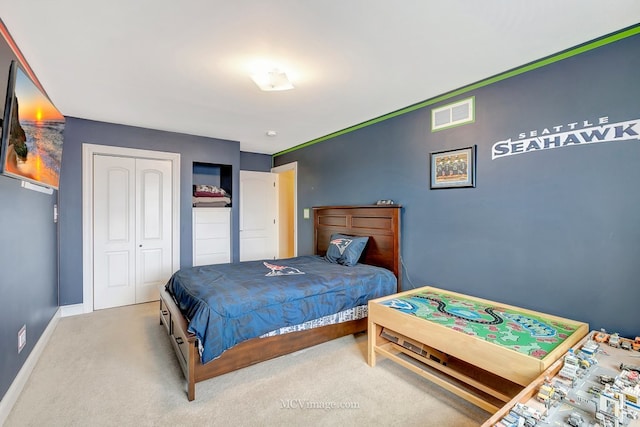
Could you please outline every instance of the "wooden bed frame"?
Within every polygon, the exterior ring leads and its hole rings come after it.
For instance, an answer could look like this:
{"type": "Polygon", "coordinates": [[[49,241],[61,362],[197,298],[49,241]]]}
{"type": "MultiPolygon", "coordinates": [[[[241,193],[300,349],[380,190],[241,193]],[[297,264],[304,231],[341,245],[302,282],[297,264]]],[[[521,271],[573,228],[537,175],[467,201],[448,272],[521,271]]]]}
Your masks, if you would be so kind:
{"type": "MultiPolygon", "coordinates": [[[[171,296],[162,286],[160,290],[160,324],[166,328],[187,382],[187,394],[189,401],[195,400],[195,383],[263,361],[287,354],[337,338],[367,330],[367,322],[366,318],[286,334],[263,338],[255,338],[241,343],[226,351],[218,358],[206,364],[201,364],[195,335],[188,332],[188,323],[171,296]]],[[[369,206],[334,206],[313,208],[314,214],[314,242],[315,254],[325,255],[332,233],[339,233],[358,236],[369,236],[369,241],[362,255],[360,262],[387,268],[394,273],[398,280],[398,290],[401,290],[400,235],[400,221],[401,205],[373,205],[369,206]]]]}

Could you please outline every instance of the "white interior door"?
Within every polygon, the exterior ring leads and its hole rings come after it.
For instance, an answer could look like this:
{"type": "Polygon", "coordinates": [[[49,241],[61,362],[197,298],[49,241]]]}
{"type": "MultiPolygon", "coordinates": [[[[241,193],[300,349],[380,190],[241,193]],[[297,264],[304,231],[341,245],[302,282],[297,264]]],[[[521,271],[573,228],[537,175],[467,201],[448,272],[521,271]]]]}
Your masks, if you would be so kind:
{"type": "Polygon", "coordinates": [[[172,223],[171,219],[172,209],[171,160],[136,159],[136,193],[137,197],[136,214],[136,290],[135,303],[139,303],[158,300],[159,294],[158,287],[170,278],[172,271],[172,239],[172,223]]]}
{"type": "Polygon", "coordinates": [[[158,299],[158,286],[170,277],[172,270],[172,208],[171,161],[99,155],[94,155],[94,196],[93,201],[94,223],[94,264],[94,308],[99,309],[144,302],[158,299]]]}
{"type": "Polygon", "coordinates": [[[94,156],[94,271],[94,305],[96,309],[132,304],[135,299],[135,159],[106,156],[94,156]]]}
{"type": "Polygon", "coordinates": [[[240,261],[244,261],[264,259],[276,259],[278,254],[277,199],[277,174],[268,172],[240,171],[240,261]]]}

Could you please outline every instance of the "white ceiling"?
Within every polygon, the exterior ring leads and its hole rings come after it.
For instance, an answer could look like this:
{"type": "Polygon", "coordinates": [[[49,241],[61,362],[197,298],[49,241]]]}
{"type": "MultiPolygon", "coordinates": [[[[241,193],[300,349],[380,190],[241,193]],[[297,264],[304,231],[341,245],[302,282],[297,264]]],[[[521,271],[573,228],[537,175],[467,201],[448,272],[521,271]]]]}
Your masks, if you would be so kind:
{"type": "Polygon", "coordinates": [[[640,0],[409,0],[401,1],[379,0],[248,0],[232,1],[198,0],[0,0],[0,16],[55,105],[68,116],[239,141],[242,151],[271,154],[363,122],[635,24],[640,23],[640,0]],[[248,76],[255,61],[265,61],[286,71],[296,89],[283,92],[261,92],[248,76]],[[266,137],[267,130],[276,130],[277,137],[266,137]]]}

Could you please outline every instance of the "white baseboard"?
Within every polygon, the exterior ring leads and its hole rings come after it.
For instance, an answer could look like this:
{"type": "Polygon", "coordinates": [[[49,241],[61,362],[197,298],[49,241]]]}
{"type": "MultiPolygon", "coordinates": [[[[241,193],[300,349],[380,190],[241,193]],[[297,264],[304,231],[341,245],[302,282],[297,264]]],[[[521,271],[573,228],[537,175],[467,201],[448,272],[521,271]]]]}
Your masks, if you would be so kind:
{"type": "Polygon", "coordinates": [[[66,317],[78,315],[83,314],[85,313],[84,308],[84,304],[81,303],[79,304],[60,306],[61,317],[66,317]]]}
{"type": "Polygon", "coordinates": [[[0,401],[0,426],[2,426],[8,417],[13,407],[21,393],[46,346],[61,316],[61,308],[59,308],[51,320],[31,352],[9,388],[4,396],[0,401]]]}

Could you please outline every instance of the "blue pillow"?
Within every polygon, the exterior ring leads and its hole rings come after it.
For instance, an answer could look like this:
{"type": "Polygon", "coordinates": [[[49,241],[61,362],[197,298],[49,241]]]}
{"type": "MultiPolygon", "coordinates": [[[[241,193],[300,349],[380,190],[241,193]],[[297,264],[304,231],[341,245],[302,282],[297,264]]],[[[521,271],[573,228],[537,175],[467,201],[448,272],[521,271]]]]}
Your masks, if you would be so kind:
{"type": "Polygon", "coordinates": [[[338,263],[339,258],[341,257],[344,250],[344,246],[342,240],[342,235],[337,234],[333,234],[330,239],[330,241],[325,255],[325,259],[329,262],[334,263],[338,263]]]}
{"type": "Polygon", "coordinates": [[[340,234],[332,234],[330,241],[325,257],[326,260],[333,263],[338,263],[347,266],[352,266],[356,265],[368,241],[369,237],[359,237],[340,234]]]}

